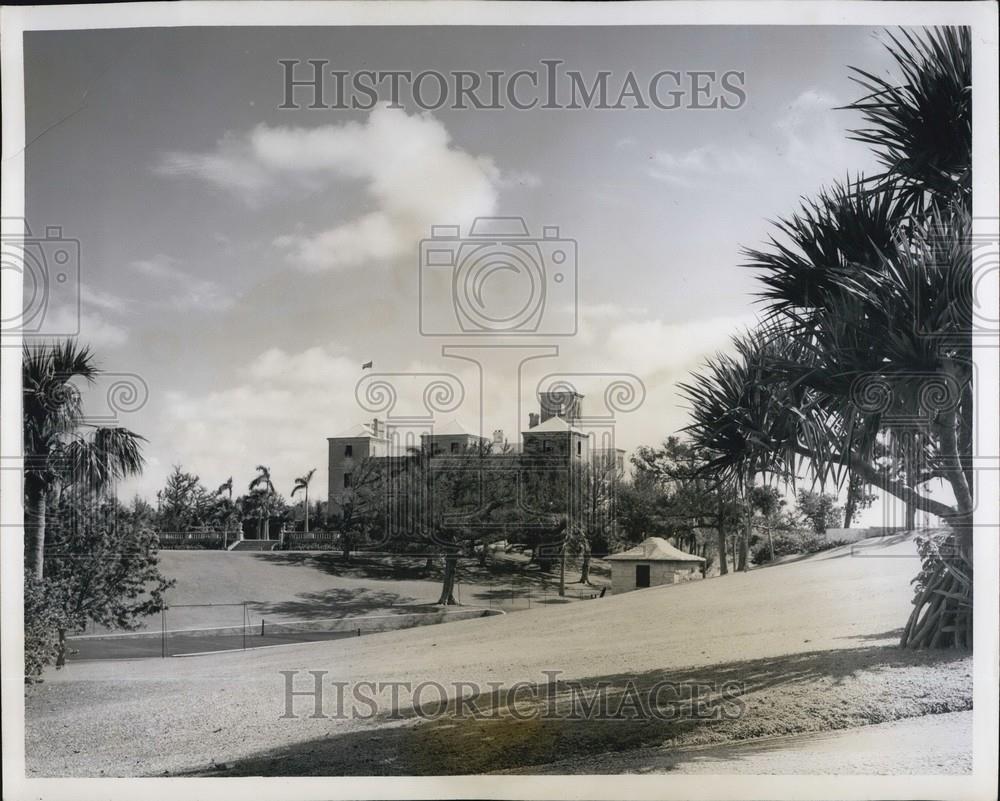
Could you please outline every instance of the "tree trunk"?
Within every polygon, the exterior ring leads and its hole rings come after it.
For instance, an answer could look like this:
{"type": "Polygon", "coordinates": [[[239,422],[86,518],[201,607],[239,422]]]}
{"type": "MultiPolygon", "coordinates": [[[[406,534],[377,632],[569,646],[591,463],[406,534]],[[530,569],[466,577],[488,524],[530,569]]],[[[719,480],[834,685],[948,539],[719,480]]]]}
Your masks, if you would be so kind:
{"type": "Polygon", "coordinates": [[[727,537],[723,526],[722,519],[721,509],[717,527],[718,549],[718,556],[720,575],[724,575],[728,574],[726,541],[727,537]]]}
{"type": "Polygon", "coordinates": [[[305,510],[304,533],[309,534],[309,508],[308,489],[308,485],[305,488],[305,510]]]}
{"type": "MultiPolygon", "coordinates": [[[[848,487],[844,515],[844,528],[850,528],[855,514],[857,499],[857,495],[860,487],[853,474],[849,472],[847,486],[848,487]]],[[[774,558],[772,552],[772,560],[774,558]]]]}
{"type": "Polygon", "coordinates": [[[65,666],[66,656],[66,650],[65,629],[61,628],[58,631],[58,647],[55,665],[56,669],[60,669],[65,666]]]}
{"type": "Polygon", "coordinates": [[[425,573],[429,573],[432,570],[433,566],[434,557],[428,556],[426,559],[424,569],[425,573]]]}
{"type": "Polygon", "coordinates": [[[26,548],[25,558],[26,566],[34,575],[38,579],[42,579],[44,574],[44,557],[47,505],[47,495],[45,489],[36,487],[31,489],[26,493],[25,522],[26,548]]]}
{"type": "Polygon", "coordinates": [[[749,547],[753,526],[753,510],[750,504],[748,495],[746,507],[746,518],[740,542],[739,560],[740,564],[740,571],[745,572],[749,570],[749,547]]]}
{"type": "Polygon", "coordinates": [[[772,531],[769,525],[766,530],[768,540],[770,561],[773,562],[775,559],[775,554],[774,549],[772,531]]]}
{"type": "Polygon", "coordinates": [[[560,568],[559,591],[559,597],[565,597],[565,581],[566,559],[566,542],[564,539],[562,546],[560,556],[560,568]]]}
{"type": "Polygon", "coordinates": [[[441,594],[437,603],[440,605],[457,605],[453,595],[455,581],[457,573],[457,555],[450,554],[445,557],[445,567],[441,594]]]}
{"type": "Polygon", "coordinates": [[[586,585],[590,585],[590,577],[591,549],[589,543],[585,543],[584,548],[585,548],[581,568],[580,583],[586,585]]]}
{"type": "Polygon", "coordinates": [[[937,429],[941,456],[952,466],[946,475],[956,500],[956,508],[947,520],[952,533],[944,549],[925,557],[922,568],[926,574],[924,588],[914,602],[912,611],[900,641],[901,647],[918,648],[958,647],[971,649],[973,637],[973,595],[972,528],[974,501],[967,474],[960,461],[959,442],[956,434],[957,416],[953,414],[950,419],[943,420],[937,429]]]}

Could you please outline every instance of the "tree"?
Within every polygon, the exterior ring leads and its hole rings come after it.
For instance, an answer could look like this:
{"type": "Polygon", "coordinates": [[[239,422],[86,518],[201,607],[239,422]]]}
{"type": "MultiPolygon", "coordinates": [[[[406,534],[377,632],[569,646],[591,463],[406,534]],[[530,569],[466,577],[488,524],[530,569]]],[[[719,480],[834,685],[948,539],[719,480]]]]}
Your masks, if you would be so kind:
{"type": "Polygon", "coordinates": [[[573,515],[576,524],[568,527],[568,539],[563,549],[581,557],[581,565],[579,583],[589,586],[591,557],[594,550],[606,553],[618,544],[617,517],[618,490],[621,483],[622,473],[613,459],[596,459],[590,462],[572,465],[570,478],[578,498],[577,508],[573,515]]]}
{"type": "Polygon", "coordinates": [[[797,493],[797,506],[799,512],[809,524],[813,532],[818,536],[825,536],[827,528],[835,528],[840,521],[842,509],[836,505],[837,496],[825,493],[801,489],[797,493]]]}
{"type": "Polygon", "coordinates": [[[115,629],[131,630],[138,627],[143,619],[167,607],[164,594],[175,582],[161,576],[158,566],[156,533],[113,499],[99,499],[87,490],[73,489],[64,493],[57,504],[58,513],[52,523],[43,581],[28,577],[28,593],[32,600],[27,606],[35,650],[30,666],[35,671],[54,658],[58,668],[65,663],[66,633],[83,630],[88,620],[115,629]]]}
{"type": "Polygon", "coordinates": [[[158,528],[161,533],[186,535],[196,531],[204,531],[211,515],[211,507],[214,497],[204,486],[197,475],[185,472],[180,465],[175,465],[163,488],[158,494],[159,501],[158,528]]]}
{"type": "Polygon", "coordinates": [[[272,481],[269,467],[262,465],[256,466],[257,474],[248,485],[248,490],[255,502],[259,521],[259,540],[270,539],[270,531],[271,507],[276,491],[272,481]]]}
{"type": "Polygon", "coordinates": [[[771,358],[787,355],[789,341],[781,338],[777,329],[765,326],[758,330],[733,339],[735,355],[721,354],[707,362],[703,371],[694,375],[691,382],[679,386],[691,406],[691,422],[686,428],[698,449],[705,454],[705,460],[698,468],[699,475],[712,477],[718,488],[730,491],[740,499],[743,524],[739,544],[739,570],[749,570],[749,549],[753,523],[752,495],[758,476],[788,477],[790,468],[782,444],[794,422],[787,414],[788,402],[774,384],[768,372],[771,358]]]}
{"type": "Polygon", "coordinates": [[[222,499],[223,493],[226,493],[222,515],[223,529],[223,548],[228,548],[228,537],[231,526],[234,521],[238,520],[239,515],[239,511],[233,501],[233,478],[231,475],[227,480],[217,488],[215,496],[222,499]]]}
{"type": "Polygon", "coordinates": [[[924,564],[901,643],[910,647],[971,646],[972,618],[972,432],[973,410],[971,337],[971,40],[968,28],[934,30],[921,37],[904,32],[886,44],[902,76],[898,84],[856,69],[867,95],[848,107],[862,113],[869,127],[852,132],[855,138],[873,145],[886,171],[832,187],[777,224],[776,234],[764,250],[747,250],[748,266],[758,271],[767,323],[735,360],[721,360],[696,382],[690,397],[711,405],[693,410],[696,431],[716,456],[717,466],[737,481],[762,462],[793,475],[804,461],[819,483],[842,484],[848,474],[948,523],[951,533],[944,547],[921,547],[924,564]],[[931,479],[945,480],[955,503],[939,501],[920,489],[931,479]],[[754,386],[767,415],[747,413],[754,386]]]}
{"type": "Polygon", "coordinates": [[[309,534],[309,506],[308,491],[309,485],[317,469],[315,468],[309,470],[306,474],[295,479],[295,484],[290,496],[293,497],[300,489],[304,491],[304,529],[305,533],[309,534]]]}
{"type": "MultiPolygon", "coordinates": [[[[729,573],[727,558],[729,533],[739,524],[741,513],[740,506],[731,486],[717,480],[708,464],[709,455],[694,442],[671,436],[666,438],[659,448],[639,447],[632,458],[634,481],[637,486],[652,483],[657,498],[653,507],[655,514],[650,527],[631,541],[636,542],[651,534],[673,537],[679,547],[692,551],[698,549],[699,529],[710,528],[716,531],[715,549],[718,555],[721,575],[729,573]]],[[[737,568],[735,547],[733,550],[733,570],[737,568]]]]}
{"type": "Polygon", "coordinates": [[[878,497],[874,494],[867,492],[867,487],[861,476],[848,470],[847,487],[847,496],[844,511],[843,528],[849,528],[856,522],[861,511],[870,507],[878,497]]]}
{"type": "Polygon", "coordinates": [[[143,465],[141,446],[144,438],[122,427],[105,427],[87,424],[76,382],[94,383],[101,372],[89,347],[78,345],[73,338],[50,344],[25,345],[22,356],[22,391],[24,458],[26,562],[37,579],[44,577],[47,507],[54,490],[82,482],[97,491],[104,491],[116,481],[140,473],[143,465]]]}
{"type": "Polygon", "coordinates": [[[388,476],[380,459],[369,457],[350,459],[345,467],[348,485],[328,500],[328,514],[330,526],[338,532],[344,561],[350,561],[352,550],[359,536],[365,535],[380,521],[384,507],[382,503],[388,489],[385,483],[388,476]]]}

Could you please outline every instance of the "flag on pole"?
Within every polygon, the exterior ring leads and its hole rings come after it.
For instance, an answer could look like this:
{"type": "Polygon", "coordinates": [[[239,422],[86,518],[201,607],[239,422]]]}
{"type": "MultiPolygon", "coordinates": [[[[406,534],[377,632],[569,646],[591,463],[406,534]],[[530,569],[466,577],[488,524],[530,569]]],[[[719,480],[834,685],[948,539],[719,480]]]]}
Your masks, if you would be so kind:
{"type": "Polygon", "coordinates": [[[362,369],[368,369],[373,368],[373,361],[368,361],[362,365],[362,369]]]}

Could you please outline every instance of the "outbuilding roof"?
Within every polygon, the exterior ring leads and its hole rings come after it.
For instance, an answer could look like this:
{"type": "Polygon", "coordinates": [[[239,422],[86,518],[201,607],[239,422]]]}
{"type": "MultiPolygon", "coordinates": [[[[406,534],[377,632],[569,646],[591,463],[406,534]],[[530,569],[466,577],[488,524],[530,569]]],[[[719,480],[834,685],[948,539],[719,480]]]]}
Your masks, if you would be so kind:
{"type": "Polygon", "coordinates": [[[622,552],[605,557],[609,560],[634,561],[706,561],[703,557],[693,555],[682,551],[670,544],[666,539],[658,537],[649,537],[637,546],[622,552]]]}

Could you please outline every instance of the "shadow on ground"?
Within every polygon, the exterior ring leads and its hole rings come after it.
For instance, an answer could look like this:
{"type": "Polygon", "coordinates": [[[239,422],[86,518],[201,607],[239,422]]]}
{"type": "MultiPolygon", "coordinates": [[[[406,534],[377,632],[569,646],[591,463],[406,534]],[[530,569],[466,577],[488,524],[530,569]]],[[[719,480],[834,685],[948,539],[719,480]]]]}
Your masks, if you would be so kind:
{"type": "MultiPolygon", "coordinates": [[[[514,694],[507,688],[470,697],[460,704],[422,706],[419,713],[412,706],[393,713],[388,704],[389,690],[378,696],[384,703],[381,716],[365,721],[361,730],[337,732],[343,722],[331,719],[328,736],[280,748],[226,765],[214,765],[184,774],[199,776],[409,775],[474,774],[529,768],[567,759],[566,772],[592,773],[587,756],[645,748],[667,748],[748,740],[755,738],[854,727],[927,714],[971,709],[971,656],[967,651],[917,652],[890,647],[870,646],[638,674],[620,674],[552,684],[542,675],[537,684],[521,684],[514,694]]],[[[305,699],[301,715],[312,713],[312,699],[305,699]]],[[[332,701],[324,707],[328,715],[334,712],[332,701]]]]}
{"type": "Polygon", "coordinates": [[[300,593],[296,598],[282,601],[252,603],[251,608],[255,614],[262,617],[277,615],[295,619],[318,619],[356,616],[374,612],[395,613],[399,614],[434,610],[440,608],[430,604],[416,604],[414,598],[387,591],[358,588],[349,589],[339,588],[318,592],[300,593]]]}

